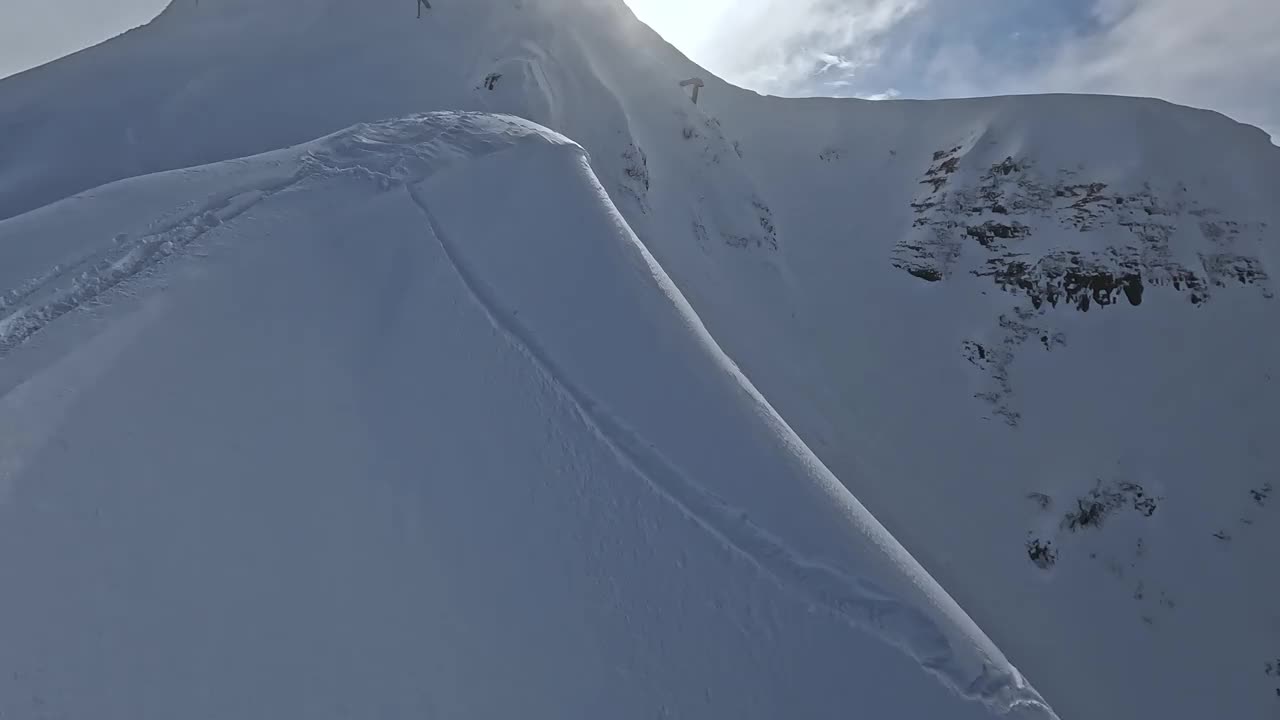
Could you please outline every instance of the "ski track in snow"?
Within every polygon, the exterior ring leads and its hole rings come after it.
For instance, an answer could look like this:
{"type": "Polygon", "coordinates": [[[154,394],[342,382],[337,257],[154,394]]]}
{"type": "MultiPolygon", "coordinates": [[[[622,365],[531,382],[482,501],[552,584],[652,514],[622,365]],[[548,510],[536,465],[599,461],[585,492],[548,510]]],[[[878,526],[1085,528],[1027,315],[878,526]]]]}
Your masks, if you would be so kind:
{"type": "MultiPolygon", "coordinates": [[[[305,150],[293,159],[298,165],[292,174],[275,182],[244,186],[216,195],[140,238],[118,237],[107,247],[60,264],[0,295],[0,358],[5,356],[49,324],[68,313],[85,306],[121,284],[148,271],[219,226],[236,218],[277,193],[288,191],[308,179],[348,175],[372,180],[385,190],[407,180],[419,181],[453,160],[480,156],[509,147],[516,137],[535,132],[528,122],[477,113],[439,113],[432,115],[360,124],[305,145],[305,150]],[[496,126],[508,130],[510,135],[483,132],[496,126]]],[[[550,142],[569,142],[547,131],[546,136],[550,142]]]]}
{"type": "Polygon", "coordinates": [[[224,194],[203,204],[196,210],[150,234],[137,238],[119,238],[112,246],[69,263],[56,265],[47,272],[6,293],[0,302],[0,352],[3,357],[52,322],[68,313],[85,306],[126,281],[147,272],[165,259],[177,253],[213,229],[239,216],[270,196],[294,186],[306,176],[300,173],[286,182],[224,194]],[[57,282],[69,278],[71,282],[64,287],[56,287],[57,282]],[[23,302],[37,297],[38,302],[23,302]]]}
{"type": "Polygon", "coordinates": [[[965,698],[983,703],[1005,714],[1022,706],[1040,710],[1052,717],[1052,711],[1015,671],[988,666],[974,679],[957,659],[944,632],[926,614],[878,588],[875,584],[802,557],[750,519],[746,512],[731,505],[691,479],[634,430],[603,407],[557,366],[531,333],[485,289],[484,284],[467,265],[436,220],[420,190],[409,184],[405,189],[425,217],[431,233],[457,275],[496,331],[542,375],[550,387],[564,398],[583,422],[621,461],[680,511],[783,588],[855,627],[869,632],[901,649],[965,698]]]}

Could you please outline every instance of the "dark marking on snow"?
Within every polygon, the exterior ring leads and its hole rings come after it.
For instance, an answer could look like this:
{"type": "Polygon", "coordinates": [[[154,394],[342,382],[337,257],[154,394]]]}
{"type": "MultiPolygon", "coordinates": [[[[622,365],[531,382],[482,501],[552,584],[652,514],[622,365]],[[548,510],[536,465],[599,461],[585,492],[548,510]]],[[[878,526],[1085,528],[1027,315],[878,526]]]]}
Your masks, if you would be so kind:
{"type": "Polygon", "coordinates": [[[1209,298],[1208,287],[1257,286],[1267,298],[1273,295],[1267,274],[1252,245],[1237,248],[1237,237],[1260,239],[1264,224],[1202,218],[1221,214],[1218,210],[1201,207],[1185,199],[1185,183],[1171,201],[1147,184],[1138,192],[1114,193],[1106,182],[1076,182],[1073,171],[1060,171],[1056,183],[1037,177],[1030,162],[1010,157],[990,167],[973,186],[941,192],[959,163],[958,148],[934,153],[934,162],[920,181],[934,189],[926,196],[910,203],[917,216],[912,227],[934,229],[934,238],[902,240],[895,251],[895,256],[915,258],[915,263],[899,263],[899,267],[929,264],[941,275],[963,254],[956,232],[975,240],[993,254],[974,275],[994,278],[1002,289],[1029,296],[1036,308],[1057,307],[1060,300],[1080,311],[1112,304],[1121,293],[1131,306],[1141,305],[1146,287],[1171,287],[1187,294],[1190,302],[1198,306],[1209,298]],[[1064,229],[1089,232],[1110,227],[1124,228],[1134,237],[1134,243],[1114,245],[1098,253],[1059,249],[1035,259],[1009,253],[1005,242],[1031,236],[1032,228],[1022,223],[990,220],[979,224],[960,222],[960,216],[986,213],[1005,216],[1025,216],[1054,220],[1064,229]],[[1212,251],[1200,254],[1200,268],[1183,267],[1174,260],[1168,244],[1181,225],[1196,227],[1209,242],[1212,251]]]}
{"type": "Polygon", "coordinates": [[[1026,169],[1027,166],[1019,163],[1009,156],[1003,161],[991,167],[991,173],[1007,176],[1015,172],[1020,172],[1026,169]]]}
{"type": "Polygon", "coordinates": [[[962,343],[962,353],[969,362],[980,369],[986,369],[988,366],[989,352],[983,344],[971,340],[967,340],[962,343]]]}
{"type": "Polygon", "coordinates": [[[1065,514],[1062,521],[1062,527],[1073,532],[1091,528],[1100,528],[1111,514],[1127,505],[1144,517],[1151,517],[1156,511],[1160,499],[1147,493],[1143,487],[1136,483],[1122,482],[1105,485],[1099,479],[1089,492],[1076,500],[1076,509],[1065,514]]]}
{"type": "Polygon", "coordinates": [[[710,240],[708,231],[705,225],[699,220],[695,218],[692,222],[692,227],[695,238],[701,247],[706,248],[710,240]]]}
{"type": "Polygon", "coordinates": [[[959,159],[955,157],[950,157],[944,161],[935,168],[932,169],[926,174],[931,175],[948,175],[953,173],[957,170],[959,159]]]}
{"type": "Polygon", "coordinates": [[[966,226],[966,234],[983,246],[989,248],[993,246],[997,240],[1011,240],[1029,236],[1030,228],[1017,222],[1006,224],[992,221],[988,221],[982,224],[966,226]]]}
{"type": "Polygon", "coordinates": [[[645,191],[650,190],[650,181],[647,164],[647,156],[643,149],[631,143],[621,155],[627,162],[624,172],[627,176],[641,185],[645,191]]]}
{"type": "Polygon", "coordinates": [[[825,162],[829,163],[843,159],[845,150],[838,148],[827,148],[820,153],[818,157],[825,162]]]}
{"type": "Polygon", "coordinates": [[[1085,528],[1094,527],[1101,527],[1105,518],[1113,507],[1107,503],[1091,498],[1089,499],[1077,499],[1077,510],[1068,513],[1064,519],[1067,529],[1074,531],[1085,528]]]}
{"type": "Polygon", "coordinates": [[[1041,511],[1046,511],[1050,509],[1052,505],[1052,499],[1050,495],[1040,492],[1032,492],[1027,495],[1027,498],[1033,501],[1038,506],[1041,511]]]}
{"type": "Polygon", "coordinates": [[[1034,340],[1038,340],[1047,351],[1066,345],[1066,336],[1060,332],[1053,331],[1048,328],[1031,324],[1038,316],[1033,310],[1016,306],[1011,314],[1003,314],[998,318],[1000,334],[996,341],[984,345],[988,356],[981,364],[974,362],[985,371],[992,385],[990,389],[975,394],[975,397],[991,405],[993,414],[1002,417],[1007,425],[1017,428],[1021,419],[1021,414],[1011,407],[1008,399],[1014,394],[1009,372],[1017,349],[1034,340]]]}
{"type": "Polygon", "coordinates": [[[929,282],[936,282],[942,280],[943,276],[936,271],[928,268],[918,267],[905,268],[909,274],[929,282]]]}
{"type": "Polygon", "coordinates": [[[1266,482],[1262,487],[1248,490],[1254,503],[1260,507],[1265,507],[1271,496],[1273,491],[1273,486],[1270,482],[1266,482]]]}
{"type": "Polygon", "coordinates": [[[753,198],[751,205],[757,214],[757,222],[760,228],[762,235],[755,238],[755,244],[759,247],[766,247],[775,251],[779,248],[777,230],[770,207],[758,198],[753,198]]]}
{"type": "Polygon", "coordinates": [[[1060,251],[1048,255],[1033,263],[1028,263],[1021,255],[1008,254],[988,260],[984,268],[971,271],[976,277],[989,277],[1004,291],[1026,296],[1038,311],[1046,305],[1056,308],[1061,303],[1086,313],[1092,305],[1103,307],[1113,305],[1121,295],[1133,306],[1141,305],[1143,299],[1144,283],[1141,272],[1132,259],[1123,259],[1117,253],[1106,262],[1100,262],[1095,258],[1083,258],[1078,251],[1060,251]]]}
{"type": "Polygon", "coordinates": [[[945,158],[958,152],[961,148],[960,146],[956,146],[948,150],[943,150],[935,151],[932,156],[932,159],[935,163],[945,158]]]}
{"type": "Polygon", "coordinates": [[[961,148],[957,146],[947,151],[937,151],[933,153],[933,165],[925,172],[925,178],[921,180],[920,184],[932,186],[932,192],[936,193],[948,182],[948,176],[954,173],[958,168],[959,158],[955,156],[961,148]]]}
{"type": "Polygon", "coordinates": [[[620,185],[622,192],[634,199],[642,213],[648,213],[649,209],[647,195],[650,188],[650,177],[647,164],[647,156],[643,149],[631,142],[621,154],[624,161],[624,178],[620,185]]]}
{"type": "MultiPolygon", "coordinates": [[[[1157,498],[1147,494],[1143,487],[1137,483],[1125,482],[1119,482],[1118,486],[1121,492],[1127,494],[1134,510],[1146,517],[1151,517],[1157,509],[1157,498]]],[[[1141,548],[1141,539],[1138,544],[1141,548]]]]}
{"type": "Polygon", "coordinates": [[[1012,427],[1019,426],[1021,414],[1014,406],[1008,370],[1026,339],[1036,336],[1047,350],[1066,343],[1050,322],[1030,319],[1062,310],[1085,312],[1117,306],[1137,309],[1157,296],[1162,302],[1174,294],[1155,290],[1172,290],[1196,307],[1208,302],[1223,289],[1252,287],[1265,298],[1274,298],[1271,280],[1257,252],[1268,231],[1265,223],[1226,217],[1220,209],[1200,205],[1183,181],[1121,188],[1086,177],[1084,166],[1043,173],[1029,158],[1010,156],[978,173],[961,146],[936,151],[918,182],[928,187],[911,200],[912,225],[894,245],[891,259],[893,266],[927,282],[940,282],[965,273],[988,280],[1001,291],[1025,300],[1029,307],[1015,306],[1017,325],[1044,331],[1031,335],[1008,327],[1008,310],[999,315],[1002,331],[998,338],[981,338],[989,358],[976,358],[973,349],[966,346],[965,357],[988,371],[990,387],[974,394],[1012,427]],[[1184,239],[1190,232],[1203,236],[1203,246],[1188,261],[1174,251],[1174,236],[1184,239]],[[1073,248],[1075,237],[1091,235],[1089,244],[1073,248]],[[958,173],[962,159],[970,172],[958,173]]]}
{"type": "Polygon", "coordinates": [[[1044,541],[1038,538],[1032,538],[1027,541],[1026,548],[1028,556],[1033,563],[1042,570],[1048,570],[1057,562],[1058,554],[1050,541],[1044,541]]]}

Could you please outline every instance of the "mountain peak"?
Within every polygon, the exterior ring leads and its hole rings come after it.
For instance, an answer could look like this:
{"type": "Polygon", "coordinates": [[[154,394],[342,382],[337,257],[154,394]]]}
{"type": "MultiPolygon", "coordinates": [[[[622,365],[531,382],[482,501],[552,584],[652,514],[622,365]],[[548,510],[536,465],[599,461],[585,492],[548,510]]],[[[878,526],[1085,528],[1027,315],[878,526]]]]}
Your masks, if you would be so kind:
{"type": "Polygon", "coordinates": [[[434,0],[419,20],[414,0],[178,0],[153,25],[0,84],[0,493],[15,484],[0,529],[0,569],[15,579],[0,652],[0,699],[74,694],[74,714],[134,715],[155,687],[166,716],[208,702],[210,672],[230,687],[223,715],[344,716],[376,697],[375,715],[827,717],[848,714],[966,717],[1022,712],[1093,718],[1271,718],[1275,701],[1273,574],[1275,441],[1280,154],[1262,134],[1219,115],[1148,99],[1062,95],[891,102],[763,97],[717,80],[662,41],[616,0],[434,0]],[[703,79],[696,102],[683,81],[703,79]]]}

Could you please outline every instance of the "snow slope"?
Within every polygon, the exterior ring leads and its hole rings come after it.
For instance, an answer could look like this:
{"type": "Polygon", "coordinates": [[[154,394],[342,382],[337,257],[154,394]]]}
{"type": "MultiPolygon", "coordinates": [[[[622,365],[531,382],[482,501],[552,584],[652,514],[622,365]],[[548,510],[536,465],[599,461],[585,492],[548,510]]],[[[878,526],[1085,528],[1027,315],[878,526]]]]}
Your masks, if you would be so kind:
{"type": "MultiPolygon", "coordinates": [[[[122,252],[169,253],[138,239],[174,224],[184,236],[223,233],[218,220],[293,177],[292,160],[234,159],[295,144],[353,125],[437,109],[512,113],[564,133],[590,152],[590,168],[622,218],[688,301],[717,343],[812,450],[1027,674],[1063,717],[1271,718],[1280,702],[1280,616],[1274,548],[1280,546],[1274,496],[1280,453],[1274,442],[1280,356],[1275,303],[1280,152],[1262,132],[1214,114],[1141,99],[1059,96],[920,102],[769,99],[728,86],[681,57],[614,0],[443,0],[420,22],[403,1],[176,2],[151,25],[74,56],[0,83],[0,209],[5,245],[0,275],[18,306],[66,286],[35,281],[121,234],[122,252]],[[677,83],[691,75],[707,80],[696,107],[677,83]],[[225,167],[244,173],[228,190],[225,167]]],[[[2,361],[7,367],[86,313],[59,313],[73,301],[8,323],[17,351],[2,361]]],[[[540,293],[576,292],[599,270],[584,264],[571,280],[539,283],[540,293]]],[[[490,191],[489,213],[500,214],[530,190],[522,186],[515,199],[490,191]]],[[[808,513],[811,505],[779,503],[778,511],[808,513]]]]}
{"type": "Polygon", "coordinates": [[[1280,153],[1261,133],[1211,113],[1140,100],[1057,96],[926,103],[853,103],[759,99],[760,107],[711,93],[708,105],[740,143],[787,242],[786,262],[796,278],[788,302],[798,321],[785,358],[718,332],[716,336],[807,443],[1020,665],[1064,717],[1272,717],[1280,706],[1280,610],[1272,600],[1280,589],[1276,407],[1280,407],[1280,334],[1275,295],[1280,217],[1280,153]]]}
{"type": "Polygon", "coordinates": [[[716,346],[686,302],[615,211],[575,143],[517,118],[443,112],[357,127],[304,146],[248,159],[126,181],[0,224],[0,244],[30,249],[29,264],[54,265],[4,319],[1,416],[5,487],[0,522],[2,700],[6,716],[185,717],[344,717],[369,714],[442,717],[845,716],[852,707],[888,715],[982,717],[989,711],[1050,716],[987,638],[805,447],[716,346]],[[88,259],[58,269],[44,239],[70,235],[88,259]],[[149,229],[103,236],[125,208],[149,229]],[[166,217],[177,190],[207,200],[166,217]]]}

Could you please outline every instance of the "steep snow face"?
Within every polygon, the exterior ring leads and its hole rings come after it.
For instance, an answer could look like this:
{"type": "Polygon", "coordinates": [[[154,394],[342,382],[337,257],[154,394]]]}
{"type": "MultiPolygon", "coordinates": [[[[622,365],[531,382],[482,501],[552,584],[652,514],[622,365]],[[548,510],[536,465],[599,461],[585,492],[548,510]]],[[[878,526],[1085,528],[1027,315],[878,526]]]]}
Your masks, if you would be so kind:
{"type": "MultiPolygon", "coordinates": [[[[582,144],[601,187],[725,352],[815,453],[928,569],[1066,717],[1270,718],[1277,708],[1280,576],[1270,569],[1280,538],[1274,495],[1280,451],[1272,440],[1280,363],[1275,299],[1280,153],[1261,132],[1216,115],[1148,100],[1068,96],[890,103],[765,98],[728,86],[682,58],[614,1],[439,0],[420,22],[408,1],[259,3],[204,0],[174,3],[153,25],[83,53],[0,83],[0,218],[11,216],[0,274],[18,304],[51,266],[74,262],[91,214],[96,238],[145,235],[147,220],[122,198],[144,198],[157,216],[185,218],[182,202],[217,208],[227,192],[208,168],[119,183],[112,204],[93,202],[101,183],[273,150],[350,126],[442,107],[510,113],[541,123],[582,144]],[[696,107],[678,83],[695,75],[706,81],[696,107]]],[[[20,344],[40,343],[69,318],[60,317],[20,344]]],[[[270,163],[241,163],[254,178],[273,178],[270,163]]],[[[515,201],[491,194],[494,215],[515,201]]]]}
{"type": "Polygon", "coordinates": [[[1278,574],[1270,570],[1280,535],[1274,495],[1280,458],[1272,410],[1280,400],[1280,339],[1275,296],[1280,220],[1280,153],[1258,132],[1215,115],[1147,101],[1080,97],[1001,98],[943,103],[747,102],[712,93],[705,103],[740,144],[785,237],[786,264],[797,279],[789,298],[803,333],[786,356],[739,352],[727,334],[718,336],[783,414],[826,462],[1025,669],[1064,717],[1266,717],[1277,710],[1278,574]]]}
{"type": "Polygon", "coordinates": [[[0,245],[30,250],[24,272],[36,278],[6,316],[0,349],[0,565],[6,590],[0,598],[0,707],[16,718],[50,713],[102,717],[347,717],[374,712],[399,717],[561,717],[570,716],[845,717],[849,711],[916,717],[1053,717],[1041,700],[957,606],[818,461],[718,348],[681,295],[616,211],[575,143],[517,118],[444,112],[355,127],[310,144],[244,160],[126,181],[0,224],[0,245]],[[78,237],[80,262],[59,267],[46,239],[78,237]],[[173,192],[204,199],[173,213],[173,192]]]}

